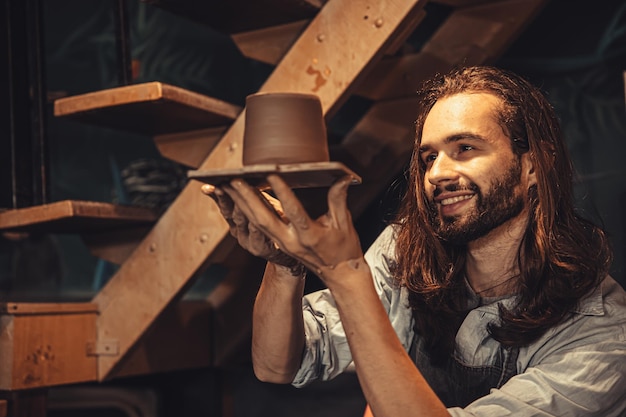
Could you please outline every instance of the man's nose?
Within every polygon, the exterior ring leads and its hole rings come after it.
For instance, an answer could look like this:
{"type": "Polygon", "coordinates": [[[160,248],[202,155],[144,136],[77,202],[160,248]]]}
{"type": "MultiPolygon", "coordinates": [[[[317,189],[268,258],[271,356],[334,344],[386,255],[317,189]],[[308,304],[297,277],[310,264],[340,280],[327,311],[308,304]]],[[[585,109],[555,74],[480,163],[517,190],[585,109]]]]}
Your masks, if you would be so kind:
{"type": "Polygon", "coordinates": [[[458,180],[459,176],[456,162],[448,156],[440,153],[433,162],[427,174],[428,181],[434,185],[441,185],[450,182],[454,182],[458,180]]]}

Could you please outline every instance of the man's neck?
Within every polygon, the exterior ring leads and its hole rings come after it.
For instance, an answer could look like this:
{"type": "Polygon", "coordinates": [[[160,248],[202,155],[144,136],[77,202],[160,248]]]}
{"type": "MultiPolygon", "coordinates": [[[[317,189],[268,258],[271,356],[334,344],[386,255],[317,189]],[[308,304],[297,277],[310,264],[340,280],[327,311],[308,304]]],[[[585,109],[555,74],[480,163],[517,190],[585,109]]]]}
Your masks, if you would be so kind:
{"type": "Polygon", "coordinates": [[[518,216],[493,230],[488,234],[468,244],[466,267],[466,277],[473,290],[482,297],[493,297],[511,294],[514,290],[519,273],[518,262],[517,263],[520,243],[527,225],[527,213],[523,212],[518,216]]]}

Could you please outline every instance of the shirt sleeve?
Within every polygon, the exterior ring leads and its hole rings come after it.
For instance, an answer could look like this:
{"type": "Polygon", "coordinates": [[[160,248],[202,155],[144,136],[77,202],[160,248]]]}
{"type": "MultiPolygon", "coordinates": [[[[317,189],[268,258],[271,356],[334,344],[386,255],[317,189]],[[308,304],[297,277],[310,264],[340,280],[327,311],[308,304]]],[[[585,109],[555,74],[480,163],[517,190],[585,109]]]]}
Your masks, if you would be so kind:
{"type": "MultiPolygon", "coordinates": [[[[353,362],[345,334],[333,296],[329,290],[325,289],[306,295],[303,299],[303,313],[305,332],[305,348],[300,368],[291,385],[301,387],[317,379],[326,380],[331,379],[343,372],[353,362]]],[[[387,226],[365,254],[365,259],[371,271],[375,287],[381,301],[390,318],[392,325],[407,350],[412,336],[411,314],[407,306],[407,294],[394,284],[390,271],[393,265],[394,251],[394,230],[392,226],[387,226]]]]}

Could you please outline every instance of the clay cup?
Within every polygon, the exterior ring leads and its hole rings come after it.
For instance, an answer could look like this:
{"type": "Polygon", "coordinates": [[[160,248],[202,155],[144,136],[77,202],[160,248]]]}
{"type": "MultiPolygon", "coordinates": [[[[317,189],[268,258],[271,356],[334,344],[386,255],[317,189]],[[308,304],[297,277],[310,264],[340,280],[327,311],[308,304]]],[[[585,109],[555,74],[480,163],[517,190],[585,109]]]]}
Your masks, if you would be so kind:
{"type": "Polygon", "coordinates": [[[329,161],[329,155],[325,122],[320,101],[316,95],[300,93],[258,93],[247,96],[246,100],[245,127],[243,141],[243,166],[262,164],[291,164],[329,161]]]}

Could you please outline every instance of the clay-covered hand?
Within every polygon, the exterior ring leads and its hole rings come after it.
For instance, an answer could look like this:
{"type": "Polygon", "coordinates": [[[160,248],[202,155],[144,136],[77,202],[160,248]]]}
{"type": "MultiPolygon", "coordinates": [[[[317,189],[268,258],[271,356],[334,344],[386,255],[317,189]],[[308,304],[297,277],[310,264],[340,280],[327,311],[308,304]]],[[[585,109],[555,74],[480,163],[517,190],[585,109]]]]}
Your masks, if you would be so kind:
{"type": "MultiPolygon", "coordinates": [[[[245,249],[252,254],[256,256],[261,257],[272,263],[286,267],[290,269],[293,275],[299,276],[304,273],[304,267],[300,262],[280,250],[277,244],[271,240],[257,228],[254,224],[250,222],[244,213],[239,207],[223,189],[208,184],[204,184],[201,189],[203,193],[213,198],[216,202],[222,215],[229,225],[230,234],[237,239],[238,243],[245,249]]],[[[274,215],[279,219],[283,217],[283,212],[279,201],[266,193],[255,190],[260,201],[263,201],[267,209],[274,211],[274,215]]],[[[225,187],[230,188],[227,184],[225,187]]]]}
{"type": "Polygon", "coordinates": [[[242,180],[238,179],[231,181],[230,186],[224,189],[251,224],[279,246],[282,251],[297,259],[310,269],[320,274],[345,261],[362,258],[363,254],[359,238],[353,225],[351,215],[347,205],[347,190],[352,179],[347,175],[331,186],[328,193],[328,212],[315,220],[311,219],[298,199],[286,183],[276,175],[270,175],[267,180],[282,205],[285,221],[274,214],[259,196],[258,192],[242,180]]]}

